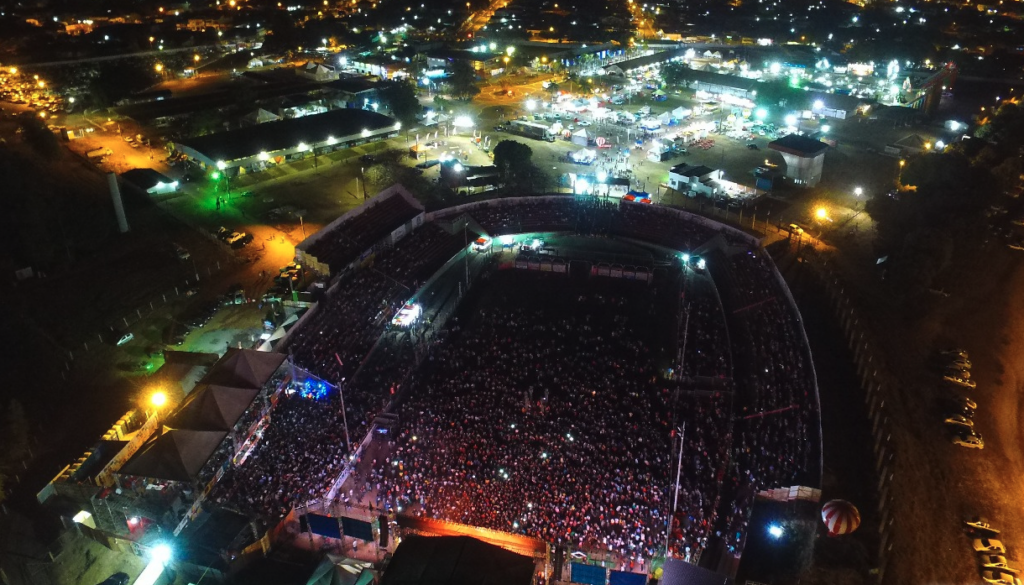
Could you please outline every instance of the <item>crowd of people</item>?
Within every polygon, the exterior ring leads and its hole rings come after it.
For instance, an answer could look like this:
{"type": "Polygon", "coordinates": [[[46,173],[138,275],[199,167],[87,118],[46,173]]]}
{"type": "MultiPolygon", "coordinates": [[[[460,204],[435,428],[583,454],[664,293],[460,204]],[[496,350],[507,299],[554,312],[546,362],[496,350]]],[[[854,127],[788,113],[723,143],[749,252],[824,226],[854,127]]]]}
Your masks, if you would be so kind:
{"type": "Polygon", "coordinates": [[[815,484],[818,465],[818,401],[809,356],[798,315],[792,309],[764,251],[750,249],[715,259],[726,264],[719,273],[730,282],[723,289],[723,303],[733,322],[732,348],[735,361],[736,421],[732,451],[732,470],[724,487],[732,496],[730,506],[722,511],[718,531],[732,551],[740,548],[745,537],[752,500],[757,491],[772,488],[815,484]]]}
{"type": "MultiPolygon", "coordinates": [[[[401,429],[392,453],[361,478],[378,507],[535,536],[550,542],[607,551],[627,560],[651,559],[668,542],[673,554],[688,558],[717,540],[733,551],[743,546],[753,493],[761,489],[797,484],[814,470],[817,402],[801,328],[763,252],[733,248],[708,255],[715,284],[704,274],[690,273],[682,298],[670,279],[653,283],[591,281],[582,286],[550,275],[496,274],[485,280],[479,303],[459,313],[416,371],[413,353],[427,346],[408,336],[384,336],[395,313],[420,285],[464,245],[468,236],[429,225],[416,230],[391,249],[377,251],[366,266],[341,279],[288,341],[296,365],[345,390],[346,414],[353,443],[359,442],[383,407],[401,394],[401,429]],[[680,357],[663,343],[666,335],[686,344],[678,377],[661,376],[680,357]],[[679,379],[719,379],[708,391],[694,392],[679,379]],[[679,474],[678,506],[672,510],[676,470],[679,474]],[[683,448],[680,470],[675,457],[679,444],[683,448]]],[[[243,465],[233,468],[213,493],[216,500],[265,517],[279,516],[295,503],[323,497],[351,452],[344,439],[339,398],[334,391],[319,401],[291,394],[276,406],[261,440],[243,465]]],[[[696,249],[721,232],[650,206],[566,198],[482,207],[469,212],[491,235],[550,230],[645,239],[683,251],[696,249]]],[[[726,249],[736,238],[718,238],[726,249]]]]}
{"type": "Polygon", "coordinates": [[[483,294],[488,298],[451,328],[448,340],[432,353],[401,409],[402,429],[391,457],[372,469],[369,484],[379,484],[376,504],[426,516],[534,536],[545,540],[612,552],[624,559],[650,559],[665,542],[675,465],[670,446],[675,424],[688,421],[680,497],[682,515],[674,531],[677,540],[700,542],[711,528],[717,499],[715,462],[722,444],[719,431],[725,411],[712,400],[696,401],[674,410],[672,391],[658,372],[657,357],[652,332],[658,329],[671,292],[632,282],[574,289],[563,282],[534,282],[535,288],[522,288],[518,281],[534,281],[536,277],[510,274],[496,276],[483,294]],[[660,305],[649,296],[665,296],[660,305]]]}
{"type": "Polygon", "coordinates": [[[347,219],[320,236],[310,244],[306,252],[322,263],[329,265],[333,271],[341,270],[365,251],[371,248],[400,225],[422,212],[399,195],[392,195],[369,206],[361,213],[347,219]]]}

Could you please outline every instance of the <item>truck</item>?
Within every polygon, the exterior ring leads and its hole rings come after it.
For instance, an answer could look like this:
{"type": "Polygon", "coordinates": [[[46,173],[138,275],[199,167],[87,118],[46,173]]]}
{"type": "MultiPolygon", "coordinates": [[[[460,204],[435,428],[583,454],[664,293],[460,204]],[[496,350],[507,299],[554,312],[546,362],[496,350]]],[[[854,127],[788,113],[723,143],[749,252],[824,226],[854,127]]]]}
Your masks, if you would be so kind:
{"type": "Polygon", "coordinates": [[[86,153],[87,158],[91,160],[97,160],[112,155],[111,149],[107,148],[97,148],[86,153]]]}
{"type": "Polygon", "coordinates": [[[555,142],[555,135],[550,131],[549,127],[542,124],[534,123],[521,120],[513,120],[508,132],[529,138],[551,142],[555,142]]]}

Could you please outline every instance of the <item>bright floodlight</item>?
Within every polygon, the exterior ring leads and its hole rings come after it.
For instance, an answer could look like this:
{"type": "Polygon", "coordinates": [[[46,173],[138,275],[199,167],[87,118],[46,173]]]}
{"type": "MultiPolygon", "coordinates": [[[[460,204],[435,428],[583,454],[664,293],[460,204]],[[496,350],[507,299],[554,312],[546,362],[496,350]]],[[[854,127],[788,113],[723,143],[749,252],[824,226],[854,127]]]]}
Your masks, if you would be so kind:
{"type": "Polygon", "coordinates": [[[961,128],[961,124],[957,121],[954,120],[949,122],[949,126],[952,131],[957,131],[961,128]]]}
{"type": "Polygon", "coordinates": [[[460,173],[464,171],[464,166],[460,164],[462,163],[455,163],[454,167],[453,165],[453,170],[458,173],[460,173]]]}
{"type": "Polygon", "coordinates": [[[370,135],[370,131],[367,129],[363,129],[361,133],[361,136],[364,137],[369,137],[370,135]]]}
{"type": "Polygon", "coordinates": [[[512,235],[503,235],[499,238],[502,245],[512,245],[515,241],[515,237],[512,235]]]}
{"type": "Polygon", "coordinates": [[[597,176],[599,182],[605,182],[608,178],[608,173],[604,171],[600,171],[597,176]]]}
{"type": "Polygon", "coordinates": [[[531,99],[530,99],[526,101],[526,108],[531,111],[535,110],[536,106],[537,105],[535,100],[531,99]]]}
{"type": "Polygon", "coordinates": [[[831,129],[830,125],[829,125],[825,124],[827,125],[822,125],[821,128],[822,133],[827,134],[831,129]]]}
{"type": "Polygon", "coordinates": [[[785,123],[789,126],[795,126],[797,123],[797,116],[792,114],[785,116],[785,123]]]}
{"type": "Polygon", "coordinates": [[[167,401],[167,394],[161,391],[156,391],[158,392],[153,393],[150,399],[151,404],[156,407],[161,407],[165,405],[167,401]]]}
{"type": "Polygon", "coordinates": [[[401,122],[399,120],[395,125],[395,130],[400,130],[402,126],[401,122]]]}
{"type": "Polygon", "coordinates": [[[683,253],[682,255],[682,259],[684,263],[688,263],[690,260],[690,255],[687,253],[683,253]]]}
{"type": "Polygon", "coordinates": [[[769,535],[776,539],[782,538],[784,531],[782,527],[776,524],[771,524],[768,528],[769,535]]]}
{"type": "Polygon", "coordinates": [[[171,547],[165,543],[160,543],[153,547],[150,552],[151,558],[155,561],[163,564],[167,564],[171,560],[173,555],[171,547]]]}
{"type": "Polygon", "coordinates": [[[769,67],[769,70],[772,75],[777,75],[781,72],[781,68],[782,68],[781,64],[777,62],[772,62],[769,67]]]}
{"type": "Polygon", "coordinates": [[[824,108],[824,104],[823,100],[818,99],[820,100],[816,100],[813,104],[813,109],[818,110],[824,108]]]}
{"type": "Polygon", "coordinates": [[[700,270],[704,270],[706,266],[706,261],[702,258],[700,258],[697,262],[697,268],[700,270]]]}
{"type": "Polygon", "coordinates": [[[461,115],[456,117],[452,123],[457,127],[472,127],[474,124],[471,118],[465,115],[461,115]]]}
{"type": "Polygon", "coordinates": [[[936,149],[940,149],[938,150],[944,149],[945,145],[943,141],[941,140],[940,140],[935,143],[935,145],[936,149]]]}
{"type": "Polygon", "coordinates": [[[764,120],[767,116],[768,111],[764,108],[758,108],[755,113],[755,117],[759,120],[764,120]]]}
{"type": "Polygon", "coordinates": [[[827,218],[827,210],[823,207],[819,207],[816,211],[816,217],[819,219],[823,220],[827,218]]]}
{"type": "Polygon", "coordinates": [[[216,164],[217,168],[221,170],[224,170],[226,167],[226,163],[223,161],[218,161],[216,164]]]}
{"type": "Polygon", "coordinates": [[[854,190],[854,194],[859,197],[860,196],[863,194],[863,189],[860,187],[856,187],[854,190]]]}

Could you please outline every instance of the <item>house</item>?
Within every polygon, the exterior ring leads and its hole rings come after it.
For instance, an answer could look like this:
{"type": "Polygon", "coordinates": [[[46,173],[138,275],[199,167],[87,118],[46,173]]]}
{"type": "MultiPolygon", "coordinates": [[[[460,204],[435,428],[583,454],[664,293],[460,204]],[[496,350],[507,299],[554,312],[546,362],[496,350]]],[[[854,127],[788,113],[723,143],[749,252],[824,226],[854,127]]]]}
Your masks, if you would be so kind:
{"type": "Polygon", "coordinates": [[[722,178],[722,171],[701,165],[695,166],[686,163],[682,163],[671,168],[669,172],[669,187],[675,190],[693,196],[700,194],[708,196],[714,195],[718,190],[716,182],[722,178]]]}

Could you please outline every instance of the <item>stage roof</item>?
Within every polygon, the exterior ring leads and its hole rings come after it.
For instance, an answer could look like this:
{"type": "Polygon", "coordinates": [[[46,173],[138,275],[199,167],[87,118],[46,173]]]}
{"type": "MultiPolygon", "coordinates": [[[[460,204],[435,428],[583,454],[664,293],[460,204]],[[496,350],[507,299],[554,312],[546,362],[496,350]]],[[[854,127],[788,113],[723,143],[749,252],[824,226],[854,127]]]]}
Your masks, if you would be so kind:
{"type": "Polygon", "coordinates": [[[381,580],[380,585],[530,585],[533,577],[534,563],[532,559],[470,537],[428,537],[413,535],[403,539],[381,580]]]}
{"type": "Polygon", "coordinates": [[[192,481],[219,446],[228,433],[221,431],[202,431],[179,429],[171,429],[144,445],[141,450],[126,463],[118,473],[148,478],[185,482],[192,481]]]}
{"type": "Polygon", "coordinates": [[[665,563],[661,585],[732,585],[735,581],[729,577],[678,559],[668,559],[665,563]]]}
{"type": "Polygon", "coordinates": [[[286,359],[287,355],[271,352],[262,352],[254,350],[232,348],[216,363],[202,380],[202,384],[225,386],[229,387],[258,389],[263,387],[286,359]]]}
{"type": "Polygon", "coordinates": [[[172,428],[209,431],[231,431],[259,393],[259,388],[242,388],[205,384],[197,387],[190,395],[186,403],[180,407],[169,423],[172,428]]]}

